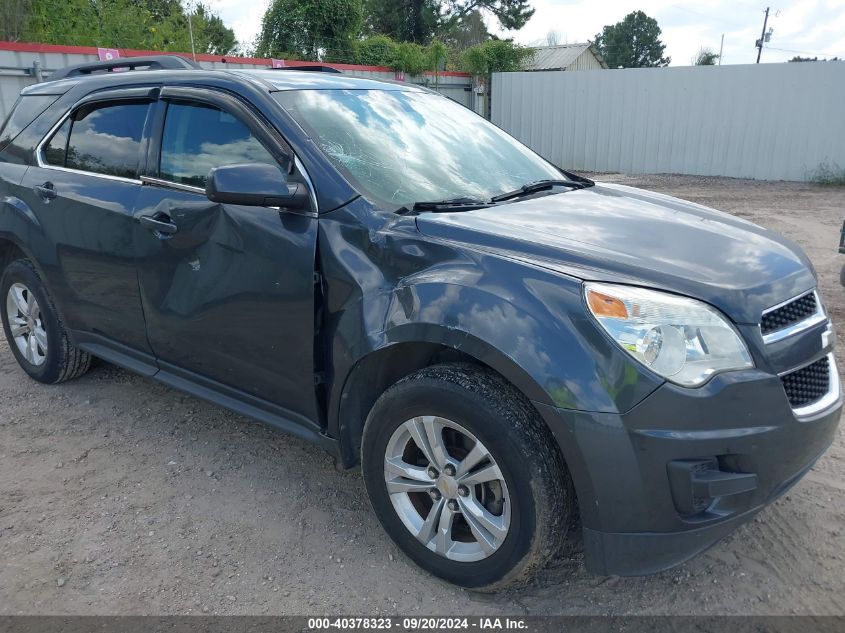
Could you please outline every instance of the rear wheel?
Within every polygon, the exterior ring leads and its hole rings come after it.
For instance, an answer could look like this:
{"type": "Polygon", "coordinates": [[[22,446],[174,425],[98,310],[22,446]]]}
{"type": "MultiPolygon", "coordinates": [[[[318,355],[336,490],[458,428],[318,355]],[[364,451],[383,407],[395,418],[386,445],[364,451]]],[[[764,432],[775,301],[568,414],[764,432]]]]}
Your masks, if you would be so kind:
{"type": "Polygon", "coordinates": [[[15,260],[7,266],[0,281],[0,312],[7,341],[20,366],[33,378],[41,382],[53,384],[80,376],[88,370],[91,360],[90,355],[76,348],[71,344],[66,331],[58,317],[52,300],[32,264],[26,260],[15,260]]]}
{"type": "Polygon", "coordinates": [[[492,590],[526,580],[558,551],[565,537],[574,499],[571,484],[552,437],[528,402],[517,390],[493,373],[473,365],[440,365],[418,371],[387,390],[378,400],[367,420],[362,443],[362,469],[370,498],[377,515],[390,536],[407,555],[427,571],[456,584],[470,588],[492,590]]]}

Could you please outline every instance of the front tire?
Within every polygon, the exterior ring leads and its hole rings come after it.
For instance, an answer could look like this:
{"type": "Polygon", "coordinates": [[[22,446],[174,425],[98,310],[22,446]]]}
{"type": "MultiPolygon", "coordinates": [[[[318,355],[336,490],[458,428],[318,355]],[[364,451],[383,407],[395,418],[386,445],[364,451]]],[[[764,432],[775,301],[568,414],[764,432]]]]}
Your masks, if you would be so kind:
{"type": "Polygon", "coordinates": [[[11,262],[6,268],[0,281],[0,313],[6,338],[15,358],[26,373],[39,382],[50,384],[59,383],[82,375],[90,368],[91,356],[73,346],[55,308],[53,301],[35,269],[29,261],[21,259],[11,262]]]}
{"type": "Polygon", "coordinates": [[[524,582],[560,550],[575,503],[571,482],[551,434],[523,395],[493,372],[467,363],[427,367],[396,383],[379,398],[368,417],[362,439],[362,468],[371,503],[383,526],[402,551],[424,569],[452,583],[469,588],[489,591],[524,582]]]}

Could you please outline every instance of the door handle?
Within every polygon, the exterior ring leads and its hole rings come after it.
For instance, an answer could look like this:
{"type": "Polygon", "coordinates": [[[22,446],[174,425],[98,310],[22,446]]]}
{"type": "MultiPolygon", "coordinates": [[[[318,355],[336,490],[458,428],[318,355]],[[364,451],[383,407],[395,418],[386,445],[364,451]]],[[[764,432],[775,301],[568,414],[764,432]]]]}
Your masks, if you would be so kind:
{"type": "Polygon", "coordinates": [[[177,232],[178,228],[176,224],[172,222],[171,218],[165,214],[160,212],[150,216],[140,216],[139,220],[142,226],[154,232],[165,235],[171,235],[177,232]]]}
{"type": "Polygon", "coordinates": [[[39,197],[44,201],[48,201],[57,198],[57,193],[54,186],[52,182],[48,181],[41,185],[34,188],[39,197]]]}

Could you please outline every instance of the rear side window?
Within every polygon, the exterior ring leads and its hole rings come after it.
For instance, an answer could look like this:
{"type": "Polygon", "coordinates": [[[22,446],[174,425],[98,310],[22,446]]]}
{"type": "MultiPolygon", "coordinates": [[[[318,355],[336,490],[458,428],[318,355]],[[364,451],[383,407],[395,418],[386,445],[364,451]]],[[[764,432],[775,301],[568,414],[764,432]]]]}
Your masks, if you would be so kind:
{"type": "Polygon", "coordinates": [[[105,175],[133,178],[137,176],[140,146],[146,117],[149,106],[148,102],[121,102],[89,105],[74,112],[52,137],[45,147],[43,157],[48,164],[105,175]]]}
{"type": "Polygon", "coordinates": [[[226,165],[246,163],[259,163],[278,164],[272,155],[252,134],[248,127],[237,118],[218,108],[202,104],[174,102],[168,105],[162,139],[159,172],[161,178],[178,183],[204,188],[210,169],[226,165]]]}
{"type": "Polygon", "coordinates": [[[36,95],[28,96],[24,95],[19,98],[12,111],[0,130],[0,152],[53,103],[58,99],[58,95],[36,95]]]}

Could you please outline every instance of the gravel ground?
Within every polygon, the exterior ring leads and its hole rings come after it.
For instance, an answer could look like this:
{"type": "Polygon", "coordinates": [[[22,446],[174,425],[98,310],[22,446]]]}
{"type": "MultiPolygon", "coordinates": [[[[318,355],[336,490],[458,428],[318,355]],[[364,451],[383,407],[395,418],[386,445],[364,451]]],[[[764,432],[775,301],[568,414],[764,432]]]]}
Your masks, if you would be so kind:
{"type": "MultiPolygon", "coordinates": [[[[18,368],[4,340],[0,338],[0,577],[0,614],[312,614],[317,613],[406,614],[845,614],[845,445],[841,429],[833,447],[792,491],[750,523],[706,553],[674,570],[646,578],[596,577],[583,570],[576,533],[574,558],[543,572],[533,585],[517,592],[479,595],[453,588],[419,571],[399,554],[370,511],[359,472],[342,472],[317,448],[101,362],[80,380],[49,388],[32,381],[18,368]]],[[[845,188],[826,188],[815,185],[672,176],[635,177],[612,174],[601,179],[639,186],[720,208],[791,236],[805,247],[820,272],[822,293],[842,335],[845,330],[845,292],[839,284],[838,232],[845,212],[845,188]]]]}

